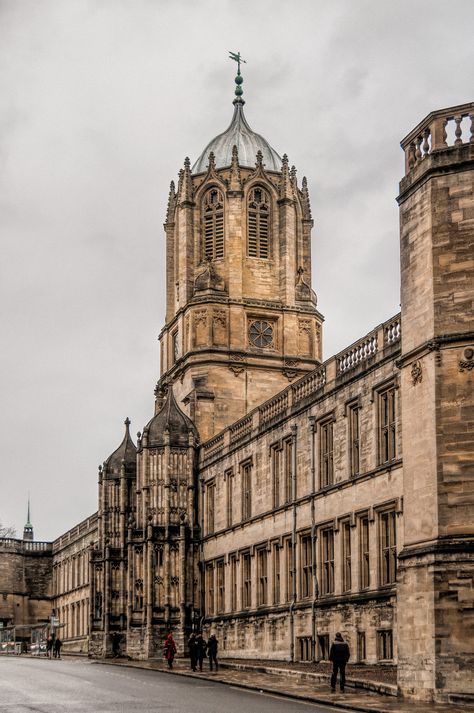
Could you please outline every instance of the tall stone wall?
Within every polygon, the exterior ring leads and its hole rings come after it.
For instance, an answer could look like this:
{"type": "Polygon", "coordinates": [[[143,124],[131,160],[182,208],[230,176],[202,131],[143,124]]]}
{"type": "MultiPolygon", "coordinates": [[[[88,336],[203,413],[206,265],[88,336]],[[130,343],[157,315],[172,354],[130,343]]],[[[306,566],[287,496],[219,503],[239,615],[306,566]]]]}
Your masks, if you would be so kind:
{"type": "Polygon", "coordinates": [[[474,416],[473,385],[474,349],[474,144],[468,139],[459,139],[455,145],[448,146],[443,135],[446,122],[474,109],[474,104],[432,114],[402,143],[407,153],[407,174],[400,184],[402,335],[401,376],[404,466],[405,537],[401,553],[398,591],[399,685],[403,694],[429,700],[448,701],[453,697],[474,694],[474,568],[474,497],[472,485],[472,464],[474,460],[474,416]],[[411,152],[411,145],[424,135],[431,136],[431,149],[423,156],[411,152]]]}
{"type": "Polygon", "coordinates": [[[0,540],[0,619],[5,625],[14,624],[35,624],[41,622],[48,621],[52,611],[52,549],[49,543],[26,541],[6,538],[0,540]]]}
{"type": "Polygon", "coordinates": [[[396,662],[396,584],[382,581],[380,549],[381,513],[391,511],[396,525],[396,547],[403,542],[402,452],[400,400],[396,397],[395,453],[385,462],[380,452],[380,392],[389,387],[398,393],[398,321],[396,317],[272,399],[202,446],[200,474],[202,486],[200,512],[203,537],[202,583],[206,633],[215,632],[223,645],[222,656],[296,660],[307,657],[327,658],[327,643],[340,630],[349,641],[354,659],[358,659],[358,640],[363,638],[365,646],[359,660],[374,663],[381,660],[380,631],[391,637],[392,649],[387,659],[396,662]],[[275,504],[275,450],[279,449],[290,442],[295,493],[288,497],[283,494],[282,480],[290,474],[283,468],[278,477],[279,501],[275,504]],[[323,532],[329,528],[334,535],[333,584],[331,591],[324,591],[323,532]],[[323,425],[331,422],[331,483],[323,483],[323,425]],[[352,471],[351,456],[353,445],[349,423],[351,406],[357,408],[359,431],[357,439],[359,458],[357,472],[352,471]],[[362,581],[360,553],[362,518],[368,520],[368,581],[362,581]],[[315,588],[305,589],[303,581],[305,566],[302,541],[310,535],[312,554],[311,580],[315,588]],[[343,581],[343,561],[342,532],[349,525],[351,569],[348,581],[343,581]],[[244,464],[251,464],[251,515],[245,514],[244,464]],[[249,600],[244,602],[244,556],[250,555],[251,586],[249,600]],[[257,553],[266,550],[264,586],[257,553]],[[219,578],[223,570],[223,601],[218,605],[219,578]],[[212,506],[212,526],[208,523],[212,506]]]}

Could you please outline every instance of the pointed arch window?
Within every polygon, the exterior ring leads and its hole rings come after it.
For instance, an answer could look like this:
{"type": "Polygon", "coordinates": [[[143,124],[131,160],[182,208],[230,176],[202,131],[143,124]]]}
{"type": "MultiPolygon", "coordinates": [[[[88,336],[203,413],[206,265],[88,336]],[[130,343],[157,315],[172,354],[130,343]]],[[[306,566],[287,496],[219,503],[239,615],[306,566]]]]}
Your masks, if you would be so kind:
{"type": "Polygon", "coordinates": [[[216,188],[211,188],[205,195],[203,201],[203,209],[202,213],[203,217],[203,255],[204,259],[213,260],[224,257],[224,202],[222,192],[216,188]]]}
{"type": "Polygon", "coordinates": [[[265,259],[269,257],[270,227],[270,198],[268,192],[260,186],[256,186],[251,189],[248,199],[248,225],[247,256],[252,257],[263,258],[265,259]]]}

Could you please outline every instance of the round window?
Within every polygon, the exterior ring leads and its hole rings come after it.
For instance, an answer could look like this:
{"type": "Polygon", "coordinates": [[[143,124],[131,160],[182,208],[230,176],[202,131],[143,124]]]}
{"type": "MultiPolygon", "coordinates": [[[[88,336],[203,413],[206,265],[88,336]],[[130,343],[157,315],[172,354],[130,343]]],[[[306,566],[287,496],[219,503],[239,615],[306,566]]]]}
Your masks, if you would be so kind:
{"type": "Polygon", "coordinates": [[[255,346],[260,348],[270,346],[273,341],[273,327],[266,321],[257,320],[251,323],[249,330],[249,338],[251,343],[255,346]]]}

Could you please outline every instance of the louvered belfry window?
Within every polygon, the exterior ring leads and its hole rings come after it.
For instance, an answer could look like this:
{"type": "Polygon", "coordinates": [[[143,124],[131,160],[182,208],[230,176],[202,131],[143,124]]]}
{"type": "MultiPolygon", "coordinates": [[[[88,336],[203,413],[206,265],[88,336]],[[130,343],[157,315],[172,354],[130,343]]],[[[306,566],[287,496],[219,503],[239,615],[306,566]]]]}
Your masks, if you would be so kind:
{"type": "Polygon", "coordinates": [[[249,192],[248,207],[248,236],[247,253],[249,257],[265,258],[269,258],[270,206],[269,194],[261,186],[256,186],[249,192]]]}
{"type": "Polygon", "coordinates": [[[204,195],[203,210],[203,227],[204,241],[203,248],[204,258],[212,260],[224,257],[224,209],[223,196],[220,190],[216,188],[212,188],[204,195]]]}

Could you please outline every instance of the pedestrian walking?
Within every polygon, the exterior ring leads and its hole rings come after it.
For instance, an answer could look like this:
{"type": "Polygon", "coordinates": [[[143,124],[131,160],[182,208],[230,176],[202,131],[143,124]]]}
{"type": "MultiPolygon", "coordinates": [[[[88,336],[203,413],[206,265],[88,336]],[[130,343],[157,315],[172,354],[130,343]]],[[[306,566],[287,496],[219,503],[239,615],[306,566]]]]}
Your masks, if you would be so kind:
{"type": "Polygon", "coordinates": [[[335,634],[335,639],[331,646],[329,657],[329,659],[333,664],[333,672],[331,678],[331,691],[335,692],[336,688],[337,674],[340,673],[340,688],[341,692],[344,692],[345,682],[345,668],[350,656],[350,650],[348,644],[344,640],[340,632],[335,634]]]}
{"type": "Polygon", "coordinates": [[[173,663],[175,655],[177,651],[175,643],[172,635],[171,631],[167,636],[164,641],[164,656],[168,662],[168,666],[171,670],[173,667],[173,663]]]}
{"type": "Polygon", "coordinates": [[[113,657],[119,657],[120,655],[121,634],[118,632],[113,632],[111,636],[112,646],[112,653],[113,657]]]}
{"type": "Polygon", "coordinates": [[[207,644],[207,648],[209,659],[210,671],[213,671],[213,662],[215,665],[215,671],[218,672],[218,663],[217,659],[218,647],[218,642],[215,634],[211,634],[207,644]]]}
{"type": "Polygon", "coordinates": [[[192,671],[197,671],[197,663],[198,657],[197,644],[196,635],[192,632],[188,640],[188,645],[190,658],[190,662],[192,671]]]}
{"type": "Polygon", "coordinates": [[[203,661],[206,656],[206,651],[207,645],[205,640],[203,637],[201,631],[196,638],[197,654],[197,660],[199,665],[199,669],[202,673],[203,661]]]}
{"type": "Polygon", "coordinates": [[[52,637],[51,635],[47,637],[46,648],[46,656],[51,659],[51,653],[53,649],[54,642],[52,637]]]}
{"type": "Polygon", "coordinates": [[[54,658],[57,658],[61,659],[61,653],[62,641],[60,640],[59,636],[57,636],[54,643],[54,650],[53,654],[54,658]]]}

